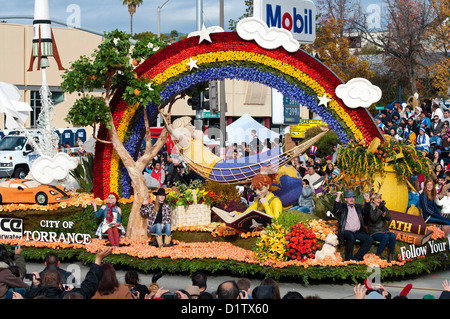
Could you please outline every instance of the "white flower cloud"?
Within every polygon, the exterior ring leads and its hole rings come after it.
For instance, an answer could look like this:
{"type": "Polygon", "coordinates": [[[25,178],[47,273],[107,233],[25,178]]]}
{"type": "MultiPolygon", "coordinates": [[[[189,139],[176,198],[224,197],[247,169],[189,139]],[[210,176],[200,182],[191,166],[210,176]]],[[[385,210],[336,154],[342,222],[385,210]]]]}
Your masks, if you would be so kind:
{"type": "Polygon", "coordinates": [[[354,78],[349,81],[345,84],[337,85],[335,92],[338,97],[342,99],[346,106],[350,108],[356,108],[361,107],[368,108],[374,103],[378,102],[382,96],[382,92],[380,88],[374,85],[366,79],[362,78],[354,78]]]}
{"type": "Polygon", "coordinates": [[[299,42],[293,38],[292,34],[287,30],[281,28],[271,27],[269,28],[265,22],[259,18],[249,17],[239,21],[236,28],[238,35],[245,40],[255,40],[258,45],[266,49],[275,49],[281,46],[288,52],[296,52],[299,48],[299,42]]]}
{"type": "Polygon", "coordinates": [[[41,156],[34,161],[31,168],[31,173],[34,179],[38,182],[42,184],[48,184],[55,180],[62,180],[66,178],[69,174],[70,170],[77,168],[78,163],[77,159],[72,157],[65,153],[57,153],[53,158],[46,156],[41,156]]]}

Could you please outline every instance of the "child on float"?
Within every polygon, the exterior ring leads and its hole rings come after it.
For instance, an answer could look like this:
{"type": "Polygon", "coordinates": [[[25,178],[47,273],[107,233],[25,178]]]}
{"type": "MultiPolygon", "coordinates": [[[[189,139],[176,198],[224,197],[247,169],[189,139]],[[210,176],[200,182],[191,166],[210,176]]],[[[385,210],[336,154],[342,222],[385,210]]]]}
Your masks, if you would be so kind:
{"type": "MultiPolygon", "coordinates": [[[[270,191],[272,184],[276,174],[271,168],[267,167],[261,168],[261,172],[254,176],[252,180],[251,186],[254,191],[256,195],[255,199],[252,205],[250,205],[244,213],[251,210],[256,210],[264,212],[269,215],[275,218],[279,217],[281,213],[283,208],[281,200],[270,191]]],[[[229,215],[234,216],[241,213],[233,211],[229,215]]]]}
{"type": "Polygon", "coordinates": [[[155,192],[153,193],[156,197],[154,201],[150,204],[150,199],[147,197],[144,201],[140,209],[140,214],[142,217],[147,219],[147,229],[148,235],[156,234],[156,239],[158,247],[166,247],[170,246],[171,242],[171,218],[172,210],[165,200],[166,198],[166,193],[164,188],[160,188],[155,192]],[[165,236],[164,241],[162,236],[164,232],[165,236]]]}
{"type": "Polygon", "coordinates": [[[437,195],[435,201],[438,206],[442,208],[441,210],[441,214],[445,217],[450,217],[450,184],[445,184],[440,194],[437,195]]]}
{"type": "Polygon", "coordinates": [[[97,229],[96,234],[100,238],[106,233],[110,242],[111,246],[118,248],[119,246],[120,236],[125,234],[125,230],[122,224],[122,217],[121,208],[117,206],[119,198],[117,194],[113,192],[108,194],[107,200],[107,204],[102,206],[100,210],[97,211],[97,204],[94,199],[92,203],[94,210],[94,216],[97,218],[102,217],[102,221],[97,229]]]}

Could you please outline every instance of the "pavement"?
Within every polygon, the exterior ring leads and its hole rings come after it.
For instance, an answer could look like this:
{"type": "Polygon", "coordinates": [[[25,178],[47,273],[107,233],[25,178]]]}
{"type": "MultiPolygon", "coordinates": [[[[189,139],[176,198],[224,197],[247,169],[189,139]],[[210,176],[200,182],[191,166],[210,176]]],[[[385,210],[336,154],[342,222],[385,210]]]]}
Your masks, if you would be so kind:
{"type": "MultiPolygon", "coordinates": [[[[442,291],[442,284],[444,280],[450,280],[450,269],[436,272],[397,281],[392,281],[380,282],[391,294],[393,297],[399,295],[402,290],[407,284],[411,283],[414,286],[408,295],[408,299],[422,299],[426,295],[430,295],[438,299],[442,291]]],[[[279,281],[280,296],[284,296],[288,291],[296,291],[301,293],[304,297],[309,296],[317,296],[322,299],[354,299],[354,284],[343,284],[330,282],[315,284],[306,284],[295,282],[279,281]]],[[[159,286],[169,290],[173,292],[179,289],[183,289],[192,284],[190,277],[185,275],[164,274],[158,281],[159,286]]],[[[62,263],[60,267],[73,273],[76,278],[84,279],[89,267],[80,263],[74,263],[72,264],[62,263]]],[[[207,291],[211,292],[215,291],[220,283],[229,280],[236,280],[240,277],[226,276],[207,276],[207,291]]],[[[43,264],[33,263],[27,263],[27,273],[40,272],[44,268],[43,264]]],[[[140,273],[140,283],[150,286],[153,273],[149,274],[140,273]]],[[[126,270],[116,270],[116,274],[120,283],[125,283],[125,276],[126,270]]],[[[251,289],[259,285],[262,279],[255,279],[249,278],[251,281],[251,289]]],[[[372,272],[367,275],[372,276],[376,272],[372,272]]],[[[376,285],[376,279],[372,282],[376,285]]]]}

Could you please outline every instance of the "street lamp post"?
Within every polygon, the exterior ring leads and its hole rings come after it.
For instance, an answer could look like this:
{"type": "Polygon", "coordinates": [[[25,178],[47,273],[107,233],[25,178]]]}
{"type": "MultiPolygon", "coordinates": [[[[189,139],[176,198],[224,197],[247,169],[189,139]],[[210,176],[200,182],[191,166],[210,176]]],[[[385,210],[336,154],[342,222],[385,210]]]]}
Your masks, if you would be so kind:
{"type": "MultiPolygon", "coordinates": [[[[196,3],[196,19],[197,31],[201,30],[203,25],[203,0],[197,0],[196,3]]],[[[202,130],[203,124],[203,109],[198,109],[200,110],[196,110],[196,114],[194,122],[194,125],[197,130],[202,130]]],[[[203,92],[200,92],[200,101],[203,101],[203,92]]]]}
{"type": "Polygon", "coordinates": [[[164,5],[158,6],[157,24],[157,35],[159,39],[160,36],[160,16],[162,7],[170,0],[166,0],[163,4],[164,5]]]}

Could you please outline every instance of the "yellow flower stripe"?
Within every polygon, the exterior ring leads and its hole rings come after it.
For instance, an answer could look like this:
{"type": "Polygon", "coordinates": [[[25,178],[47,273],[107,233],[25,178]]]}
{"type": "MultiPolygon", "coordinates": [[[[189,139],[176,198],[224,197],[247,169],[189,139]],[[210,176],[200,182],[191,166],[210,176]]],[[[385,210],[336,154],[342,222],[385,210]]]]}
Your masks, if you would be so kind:
{"type": "MultiPolygon", "coordinates": [[[[307,74],[287,63],[264,55],[245,51],[220,51],[196,55],[192,57],[193,60],[197,60],[197,65],[216,62],[235,61],[241,61],[254,62],[268,66],[278,70],[283,73],[295,78],[309,87],[319,96],[323,96],[326,92],[325,88],[307,74]]],[[[155,76],[151,81],[156,85],[162,84],[171,78],[189,70],[189,66],[187,64],[190,59],[185,59],[177,64],[173,65],[155,76]]],[[[363,134],[355,124],[349,114],[340,106],[338,102],[333,99],[327,106],[334,110],[338,115],[347,125],[357,140],[363,140],[363,134]]],[[[330,93],[326,97],[331,98],[330,93]]]]}
{"type": "MultiPolygon", "coordinates": [[[[115,149],[114,149],[111,156],[110,179],[110,191],[119,194],[119,168],[120,158],[115,149]]],[[[117,128],[117,133],[119,137],[120,142],[123,143],[129,124],[136,112],[139,106],[139,103],[132,105],[127,107],[127,108],[123,115],[122,119],[117,128]]]]}

